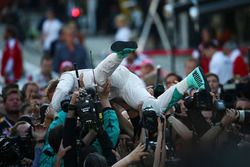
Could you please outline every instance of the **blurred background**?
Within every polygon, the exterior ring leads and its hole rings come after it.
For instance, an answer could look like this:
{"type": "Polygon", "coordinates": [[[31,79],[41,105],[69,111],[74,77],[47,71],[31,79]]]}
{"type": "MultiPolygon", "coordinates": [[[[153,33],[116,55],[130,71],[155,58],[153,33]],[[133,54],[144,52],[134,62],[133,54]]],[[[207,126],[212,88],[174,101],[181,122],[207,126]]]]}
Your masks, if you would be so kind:
{"type": "MultiPolygon", "coordinates": [[[[216,41],[218,48],[222,48],[227,41],[234,41],[239,47],[246,62],[249,63],[248,58],[248,47],[250,43],[250,0],[142,0],[42,0],[0,0],[0,61],[5,43],[5,35],[6,27],[10,25],[15,29],[16,37],[19,40],[22,52],[24,70],[21,79],[26,80],[31,75],[40,69],[40,59],[45,54],[53,54],[53,43],[60,41],[62,37],[66,40],[65,34],[61,36],[61,31],[66,24],[74,33],[74,39],[84,46],[88,55],[90,51],[92,52],[93,64],[96,65],[110,52],[110,45],[117,40],[134,40],[138,42],[138,52],[145,55],[151,59],[154,65],[160,65],[165,70],[169,72],[175,72],[184,77],[184,62],[191,57],[195,58],[199,58],[199,45],[208,38],[216,41]],[[54,20],[51,23],[47,20],[54,20]]],[[[0,78],[0,83],[4,82],[0,78]]]]}

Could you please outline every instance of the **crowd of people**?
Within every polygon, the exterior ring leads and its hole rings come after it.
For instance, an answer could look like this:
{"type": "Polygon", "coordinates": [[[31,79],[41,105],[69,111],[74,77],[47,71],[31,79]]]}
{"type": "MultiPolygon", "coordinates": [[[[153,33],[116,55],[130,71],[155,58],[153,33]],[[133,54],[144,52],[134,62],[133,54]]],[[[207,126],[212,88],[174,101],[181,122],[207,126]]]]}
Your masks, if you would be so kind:
{"type": "Polygon", "coordinates": [[[12,26],[7,26],[4,37],[6,42],[2,57],[1,74],[5,84],[0,95],[0,166],[26,166],[57,167],[66,166],[101,167],[150,166],[159,167],[190,166],[194,167],[199,166],[249,166],[248,157],[250,149],[250,81],[249,70],[240,50],[234,41],[228,41],[220,47],[216,40],[212,38],[208,29],[202,30],[202,41],[197,50],[193,52],[193,56],[184,63],[184,76],[156,67],[153,61],[146,55],[137,51],[137,43],[131,40],[132,33],[129,29],[125,15],[118,15],[115,20],[118,30],[115,38],[115,42],[111,44],[111,53],[94,68],[90,61],[84,45],[84,37],[74,22],[63,25],[55,16],[52,10],[48,10],[46,18],[41,25],[41,37],[44,55],[40,61],[40,71],[34,75],[26,77],[27,81],[21,88],[17,83],[23,75],[23,60],[20,44],[12,26]],[[78,69],[73,69],[76,62],[78,69]]]}

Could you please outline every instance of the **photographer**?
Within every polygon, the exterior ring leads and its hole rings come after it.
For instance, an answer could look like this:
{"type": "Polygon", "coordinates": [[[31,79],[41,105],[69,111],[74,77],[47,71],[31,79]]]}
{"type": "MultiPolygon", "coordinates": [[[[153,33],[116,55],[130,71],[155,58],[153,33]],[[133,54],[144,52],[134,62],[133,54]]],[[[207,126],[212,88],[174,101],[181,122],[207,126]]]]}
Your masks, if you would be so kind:
{"type": "MultiPolygon", "coordinates": [[[[31,118],[27,117],[21,117],[19,121],[15,124],[11,130],[10,138],[9,139],[13,142],[13,146],[11,147],[16,147],[17,151],[17,154],[20,156],[16,159],[18,160],[19,158],[20,162],[20,165],[31,165],[34,167],[38,166],[38,162],[40,157],[41,152],[41,148],[43,145],[44,138],[46,130],[42,125],[39,125],[33,126],[31,122],[31,118]]],[[[10,161],[7,159],[3,160],[6,161],[10,161]]]]}
{"type": "MultiPolygon", "coordinates": [[[[97,125],[98,127],[92,129],[88,129],[89,131],[87,135],[86,134],[82,141],[83,146],[82,150],[87,156],[88,152],[88,148],[93,148],[89,150],[94,150],[96,149],[99,153],[103,153],[107,160],[107,163],[110,165],[114,164],[116,161],[115,157],[112,151],[117,142],[119,134],[119,130],[118,121],[115,112],[111,107],[108,98],[110,87],[110,83],[111,82],[107,81],[104,86],[101,94],[100,95],[100,100],[103,110],[103,125],[97,125]],[[89,146],[96,137],[98,140],[93,143],[92,146],[89,146]]],[[[83,111],[75,111],[76,106],[78,97],[79,97],[79,93],[75,92],[72,97],[71,101],[68,107],[69,108],[64,128],[63,143],[64,146],[70,146],[73,148],[67,152],[64,158],[64,165],[69,166],[73,164],[76,166],[81,164],[81,162],[77,162],[77,153],[76,142],[77,138],[76,125],[76,120],[75,118],[77,113],[83,111]]],[[[84,85],[82,80],[80,85],[84,85]]],[[[84,160],[84,157],[80,157],[80,159],[84,160]]],[[[91,112],[90,110],[86,112],[91,112]]],[[[81,115],[80,118],[81,121],[81,115]]],[[[86,131],[86,126],[85,129],[86,131]]]]}

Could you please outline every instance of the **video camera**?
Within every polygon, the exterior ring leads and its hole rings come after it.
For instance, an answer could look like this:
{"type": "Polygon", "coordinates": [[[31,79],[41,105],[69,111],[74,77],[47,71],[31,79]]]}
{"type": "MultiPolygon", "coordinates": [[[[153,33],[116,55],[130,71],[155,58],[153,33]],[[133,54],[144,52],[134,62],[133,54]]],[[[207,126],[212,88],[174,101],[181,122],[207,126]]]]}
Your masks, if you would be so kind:
{"type": "Polygon", "coordinates": [[[11,166],[20,165],[22,166],[24,158],[33,159],[34,157],[34,149],[35,143],[32,139],[32,135],[31,130],[29,130],[28,135],[24,137],[17,136],[15,137],[7,137],[1,136],[0,139],[0,166],[11,166]]]}
{"type": "MultiPolygon", "coordinates": [[[[211,95],[210,94],[210,93],[205,90],[201,90],[196,92],[195,92],[193,96],[188,96],[183,99],[185,107],[189,110],[204,111],[209,111],[213,109],[213,100],[211,95]]],[[[175,113],[181,113],[181,108],[179,103],[175,103],[173,107],[174,107],[175,113]]]]}
{"type": "Polygon", "coordinates": [[[230,83],[223,85],[222,94],[222,98],[224,101],[227,108],[234,108],[234,103],[236,99],[236,97],[242,97],[242,96],[250,99],[250,79],[249,77],[245,77],[238,81],[234,81],[234,83],[230,83]]]}
{"type": "Polygon", "coordinates": [[[97,130],[101,125],[102,123],[102,118],[103,118],[101,110],[99,101],[98,101],[95,99],[96,95],[96,93],[94,89],[93,88],[90,88],[86,89],[80,89],[78,99],[78,101],[76,105],[77,107],[77,115],[79,116],[81,124],[85,130],[93,129],[97,130]]]}

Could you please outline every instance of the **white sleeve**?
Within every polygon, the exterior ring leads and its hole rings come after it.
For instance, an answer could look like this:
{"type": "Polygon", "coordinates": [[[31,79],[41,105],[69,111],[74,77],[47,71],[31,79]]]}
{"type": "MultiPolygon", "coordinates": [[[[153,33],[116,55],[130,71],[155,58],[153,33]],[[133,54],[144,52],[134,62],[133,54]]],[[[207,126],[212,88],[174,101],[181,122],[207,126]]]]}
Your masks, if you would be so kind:
{"type": "Polygon", "coordinates": [[[70,91],[74,89],[74,85],[75,79],[74,75],[70,73],[64,73],[60,78],[60,80],[57,86],[52,99],[51,104],[52,107],[54,111],[58,112],[61,107],[60,105],[61,101],[65,99],[65,98],[69,93],[70,91]]]}
{"type": "Polygon", "coordinates": [[[214,73],[214,74],[218,75],[220,70],[220,61],[215,59],[214,59],[210,62],[209,69],[210,73],[214,73]]]}

